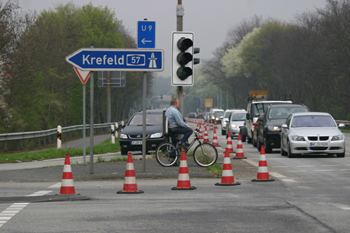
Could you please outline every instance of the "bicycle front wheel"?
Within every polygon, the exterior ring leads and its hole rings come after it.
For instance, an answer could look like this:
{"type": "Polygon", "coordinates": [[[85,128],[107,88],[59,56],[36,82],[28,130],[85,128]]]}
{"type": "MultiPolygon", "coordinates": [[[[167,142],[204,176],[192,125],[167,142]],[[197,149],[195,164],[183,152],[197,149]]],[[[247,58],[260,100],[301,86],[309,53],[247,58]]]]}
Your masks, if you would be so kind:
{"type": "Polygon", "coordinates": [[[217,161],[218,157],[218,153],[216,149],[212,144],[208,143],[204,143],[197,145],[195,149],[194,148],[193,156],[195,161],[199,166],[203,167],[207,167],[212,165],[217,161]]]}
{"type": "Polygon", "coordinates": [[[157,162],[161,165],[165,167],[169,167],[175,164],[178,158],[178,152],[173,144],[165,142],[165,143],[160,144],[157,148],[155,153],[157,162]]]}

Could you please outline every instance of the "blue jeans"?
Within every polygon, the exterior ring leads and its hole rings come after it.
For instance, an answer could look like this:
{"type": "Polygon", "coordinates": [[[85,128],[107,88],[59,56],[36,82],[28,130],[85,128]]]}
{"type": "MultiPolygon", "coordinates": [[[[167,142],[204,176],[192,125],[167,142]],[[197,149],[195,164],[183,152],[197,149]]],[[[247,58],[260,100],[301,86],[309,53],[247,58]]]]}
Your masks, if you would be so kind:
{"type": "Polygon", "coordinates": [[[176,127],[174,128],[169,128],[169,129],[171,133],[182,134],[184,135],[183,138],[181,138],[179,142],[187,142],[188,138],[192,135],[193,131],[191,128],[187,127],[176,127]]]}

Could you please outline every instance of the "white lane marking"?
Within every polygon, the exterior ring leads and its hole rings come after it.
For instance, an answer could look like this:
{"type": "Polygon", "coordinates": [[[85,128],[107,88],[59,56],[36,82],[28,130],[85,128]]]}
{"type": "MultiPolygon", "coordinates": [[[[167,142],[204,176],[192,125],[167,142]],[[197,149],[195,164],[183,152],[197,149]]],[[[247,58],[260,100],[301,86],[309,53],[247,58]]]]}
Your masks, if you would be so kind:
{"type": "Polygon", "coordinates": [[[25,207],[30,203],[14,203],[6,209],[0,213],[0,227],[4,225],[7,222],[16,214],[21,211],[24,207],[25,207]]]}
{"type": "Polygon", "coordinates": [[[298,167],[314,167],[314,165],[305,165],[303,166],[295,166],[298,167]]]}
{"type": "Polygon", "coordinates": [[[258,165],[259,163],[254,161],[250,159],[246,159],[245,161],[250,164],[256,167],[258,167],[258,165]]]}
{"type": "Polygon", "coordinates": [[[287,177],[279,173],[275,172],[270,172],[270,176],[271,175],[277,178],[285,178],[287,177]]]}
{"type": "Polygon", "coordinates": [[[332,204],[335,206],[343,210],[350,210],[350,206],[348,206],[340,204],[332,204]]]}
{"type": "Polygon", "coordinates": [[[333,170],[313,170],[316,172],[331,172],[335,170],[333,170]]]}
{"type": "Polygon", "coordinates": [[[326,167],[331,167],[340,166],[342,165],[320,165],[326,167]]]}
{"type": "Polygon", "coordinates": [[[281,168],[290,167],[288,166],[272,166],[270,167],[277,168],[281,168]]]}
{"type": "Polygon", "coordinates": [[[298,182],[296,180],[292,179],[281,179],[282,181],[287,182],[298,182]]]}
{"type": "Polygon", "coordinates": [[[47,191],[43,190],[45,191],[39,191],[29,195],[25,195],[28,196],[42,196],[51,192],[53,191],[47,191]]]}
{"type": "Polygon", "coordinates": [[[61,182],[57,182],[59,183],[56,183],[48,187],[49,188],[60,188],[61,186],[61,182]]]}

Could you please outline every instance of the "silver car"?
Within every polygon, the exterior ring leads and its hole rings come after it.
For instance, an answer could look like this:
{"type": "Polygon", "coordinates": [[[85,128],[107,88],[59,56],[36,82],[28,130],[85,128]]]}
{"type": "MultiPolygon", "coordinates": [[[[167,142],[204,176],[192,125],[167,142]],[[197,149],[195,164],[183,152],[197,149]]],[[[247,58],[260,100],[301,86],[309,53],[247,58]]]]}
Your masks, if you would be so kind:
{"type": "Polygon", "coordinates": [[[338,126],[333,118],[329,113],[313,112],[304,112],[302,113],[294,113],[288,116],[286,123],[282,125],[281,140],[281,154],[292,157],[303,154],[335,154],[339,157],[345,157],[345,137],[338,127],[345,127],[344,123],[338,126]]]}
{"type": "Polygon", "coordinates": [[[240,132],[240,127],[244,126],[244,125],[246,118],[246,113],[248,113],[244,110],[236,110],[231,113],[228,123],[227,121],[227,123],[226,127],[228,130],[226,134],[226,138],[228,138],[228,131],[230,132],[231,136],[231,138],[238,138],[238,136],[240,132]]]}

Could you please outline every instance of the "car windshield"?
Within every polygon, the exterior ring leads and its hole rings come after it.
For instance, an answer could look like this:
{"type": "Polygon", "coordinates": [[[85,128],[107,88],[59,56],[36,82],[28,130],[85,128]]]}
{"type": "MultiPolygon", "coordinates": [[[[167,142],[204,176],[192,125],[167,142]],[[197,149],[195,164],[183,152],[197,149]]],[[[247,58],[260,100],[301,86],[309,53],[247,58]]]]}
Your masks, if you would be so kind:
{"type": "Polygon", "coordinates": [[[271,105],[285,104],[287,103],[256,103],[252,109],[253,116],[258,117],[263,113],[266,111],[267,107],[271,105]]]}
{"type": "Polygon", "coordinates": [[[245,121],[246,117],[246,113],[244,112],[240,113],[234,113],[232,116],[231,121],[245,121]]]}
{"type": "Polygon", "coordinates": [[[318,115],[313,115],[309,116],[296,116],[294,117],[292,122],[291,127],[295,128],[300,127],[335,127],[336,125],[333,120],[330,116],[318,115]]]}
{"type": "Polygon", "coordinates": [[[224,117],[227,118],[229,117],[232,112],[226,112],[224,117]]]}
{"type": "MultiPolygon", "coordinates": [[[[162,125],[162,115],[160,114],[147,114],[146,117],[146,124],[147,126],[158,125],[162,125]]],[[[141,114],[136,114],[132,119],[129,124],[129,126],[142,126],[143,124],[143,115],[141,114]]]]}
{"type": "Polygon", "coordinates": [[[271,111],[269,111],[268,119],[286,119],[290,114],[298,112],[308,112],[308,109],[303,107],[304,108],[298,107],[282,107],[280,108],[272,108],[271,111]]]}
{"type": "Polygon", "coordinates": [[[214,116],[219,117],[224,115],[224,112],[216,112],[215,111],[214,116]]]}

